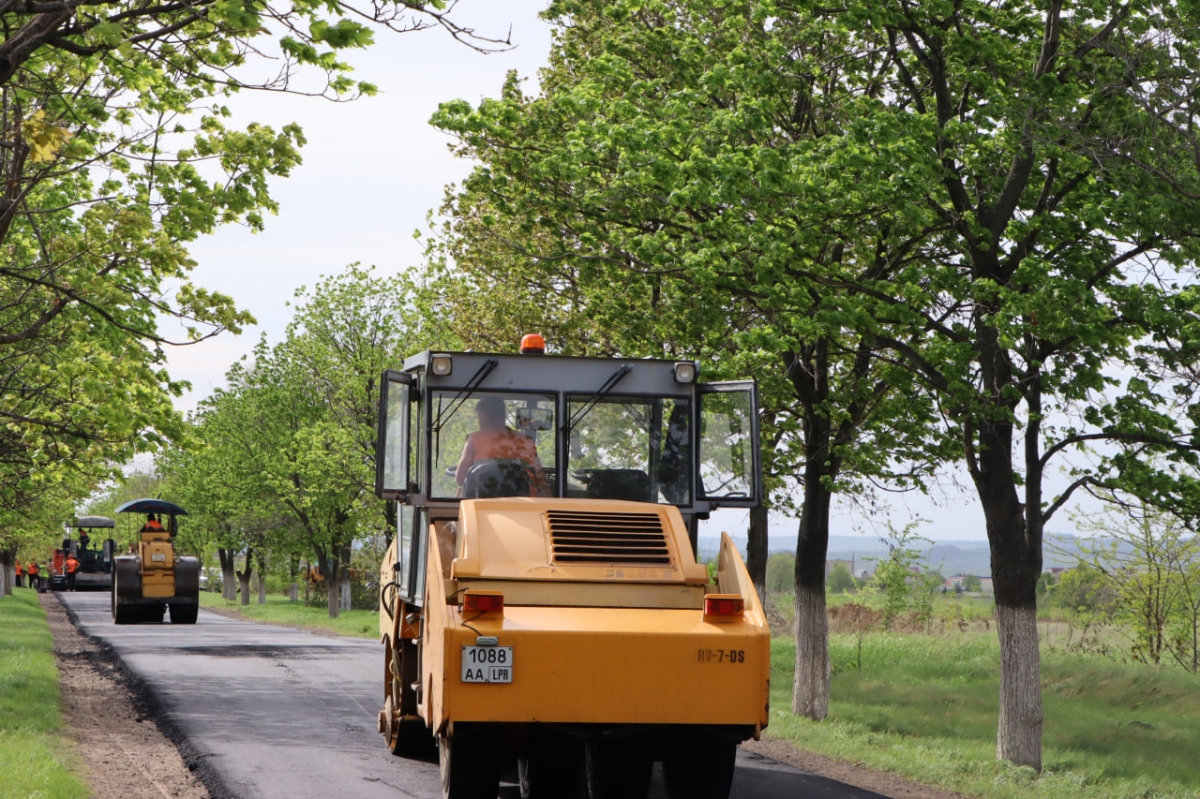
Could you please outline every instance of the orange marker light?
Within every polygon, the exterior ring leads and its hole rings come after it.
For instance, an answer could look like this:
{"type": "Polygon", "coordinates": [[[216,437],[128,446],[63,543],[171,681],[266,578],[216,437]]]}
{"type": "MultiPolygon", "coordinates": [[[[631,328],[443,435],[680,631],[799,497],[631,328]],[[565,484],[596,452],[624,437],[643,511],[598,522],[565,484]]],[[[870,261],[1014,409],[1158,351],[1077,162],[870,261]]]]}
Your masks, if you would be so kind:
{"type": "Polygon", "coordinates": [[[469,591],[464,594],[463,605],[465,612],[502,612],[504,607],[504,598],[501,592],[477,592],[469,591]]]}
{"type": "Polygon", "coordinates": [[[533,354],[540,355],[545,353],[545,342],[543,337],[539,334],[527,334],[522,337],[520,352],[523,354],[533,354]]]}
{"type": "Polygon", "coordinates": [[[711,594],[704,597],[704,615],[706,620],[715,620],[708,617],[724,617],[728,620],[742,617],[744,613],[744,600],[740,595],[717,594],[711,594]]]}

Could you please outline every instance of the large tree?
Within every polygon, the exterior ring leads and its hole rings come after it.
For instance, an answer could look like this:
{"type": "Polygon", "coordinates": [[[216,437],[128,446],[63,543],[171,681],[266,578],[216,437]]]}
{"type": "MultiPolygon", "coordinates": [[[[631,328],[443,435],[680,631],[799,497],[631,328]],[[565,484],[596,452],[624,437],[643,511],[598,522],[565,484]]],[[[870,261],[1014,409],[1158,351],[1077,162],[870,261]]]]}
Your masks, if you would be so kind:
{"type": "Polygon", "coordinates": [[[243,548],[268,546],[273,554],[289,551],[289,546],[258,536],[252,540],[244,536],[262,526],[252,520],[275,519],[274,527],[287,527],[311,553],[327,586],[331,618],[340,614],[337,586],[346,579],[352,546],[361,535],[386,529],[385,506],[373,498],[379,377],[384,369],[397,367],[408,350],[423,348],[414,288],[406,278],[378,278],[369,270],[352,265],[339,275],[324,280],[311,291],[299,291],[296,314],[284,340],[273,348],[263,343],[256,349],[252,363],[236,363],[227,376],[229,385],[202,403],[194,432],[204,449],[175,457],[173,473],[182,485],[194,486],[197,502],[211,504],[204,512],[243,548]]]}
{"type": "Polygon", "coordinates": [[[180,437],[182,428],[170,402],[183,388],[163,370],[165,345],[193,343],[251,321],[230,299],[192,283],[188,243],[224,224],[262,225],[264,215],[277,210],[267,183],[298,165],[303,136],[295,124],[276,130],[253,123],[235,125],[224,99],[237,91],[299,92],[339,100],[374,92],[372,84],[351,79],[338,51],[369,45],[377,28],[408,31],[435,26],[476,47],[494,46],[452,21],[442,0],[393,0],[360,8],[341,2],[246,3],[205,0],[185,3],[57,1],[0,4],[0,298],[0,506],[19,507],[33,480],[52,479],[57,464],[116,463],[180,437]]]}
{"type": "Polygon", "coordinates": [[[871,144],[849,179],[905,185],[896,202],[931,210],[929,257],[901,281],[906,290],[880,299],[874,318],[893,324],[871,327],[875,343],[906,365],[937,398],[983,509],[991,550],[1001,651],[998,756],[1040,768],[1042,711],[1035,607],[1045,525],[1081,487],[1145,485],[1161,453],[1193,461],[1189,415],[1178,407],[1167,369],[1192,356],[1197,312],[1194,272],[1200,241],[1196,116],[1198,29],[1185,8],[1155,4],[1045,5],[975,3],[863,6],[856,58],[878,60],[882,91],[870,117],[871,144]],[[1049,493],[1049,478],[1061,467],[1073,478],[1061,491],[1049,493]],[[896,340],[894,328],[921,330],[921,343],[896,340]],[[888,158],[892,142],[905,143],[905,158],[888,158]],[[1094,460],[1068,457],[1091,450],[1094,460]]]}
{"type": "MultiPolygon", "coordinates": [[[[793,709],[818,720],[827,714],[830,673],[825,608],[825,565],[834,493],[863,487],[855,478],[891,476],[911,486],[920,474],[893,474],[931,431],[931,408],[919,393],[902,391],[910,379],[877,356],[858,328],[863,303],[839,288],[866,280],[884,284],[911,261],[922,243],[886,212],[891,197],[882,189],[850,195],[828,192],[827,164],[849,156],[826,144],[858,119],[859,97],[821,104],[813,97],[839,84],[838,75],[813,76],[814,65],[834,57],[845,38],[788,17],[768,23],[769,7],[751,3],[611,3],[558,3],[550,11],[565,25],[537,98],[524,97],[514,77],[501,98],[475,109],[463,103],[445,105],[435,122],[463,137],[464,151],[483,162],[454,199],[447,249],[460,276],[454,286],[482,282],[498,287],[501,300],[530,298],[517,307],[535,307],[539,290],[560,339],[588,329],[583,345],[626,355],[698,356],[712,377],[756,375],[764,394],[765,466],[775,488],[802,486],[796,570],[797,653],[793,709]]],[[[750,557],[758,583],[765,579],[765,511],[752,519],[750,557]]]]}
{"type": "MultiPolygon", "coordinates": [[[[832,10],[804,2],[707,3],[618,0],[602,5],[562,0],[547,12],[564,27],[539,99],[524,98],[513,80],[500,100],[447,105],[436,120],[484,162],[465,187],[484,199],[479,222],[499,225],[531,268],[572,261],[585,273],[594,316],[603,326],[637,332],[689,316],[689,335],[726,340],[772,354],[789,376],[804,411],[805,465],[797,596],[805,596],[828,530],[828,505],[840,475],[884,470],[929,426],[928,396],[943,422],[926,452],[937,460],[951,438],[978,494],[991,546],[1001,647],[998,757],[1040,768],[1041,706],[1035,608],[1044,526],[1078,489],[1097,484],[1175,485],[1146,471],[1156,451],[1188,459],[1190,426],[1166,378],[1195,351],[1196,293],[1190,286],[1197,248],[1196,27],[1188,9],[1169,4],[855,3],[832,10]],[[1095,469],[1073,460],[1070,484],[1047,497],[1047,477],[1066,455],[1104,441],[1095,469]],[[558,249],[530,251],[525,241],[561,240],[558,249]]],[[[820,683],[822,621],[802,608],[813,632],[798,640],[796,710],[814,715],[800,682],[820,683]]]]}

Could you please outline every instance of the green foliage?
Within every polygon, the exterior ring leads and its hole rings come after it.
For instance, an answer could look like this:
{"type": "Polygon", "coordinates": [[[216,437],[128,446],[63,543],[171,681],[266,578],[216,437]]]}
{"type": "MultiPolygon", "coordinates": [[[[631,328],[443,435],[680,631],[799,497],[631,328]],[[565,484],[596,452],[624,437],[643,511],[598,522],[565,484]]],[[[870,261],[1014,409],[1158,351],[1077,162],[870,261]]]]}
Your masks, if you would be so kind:
{"type": "Polygon", "coordinates": [[[37,796],[49,799],[85,799],[89,794],[66,736],[62,734],[58,680],[52,638],[34,592],[22,590],[9,597],[0,597],[0,781],[5,796],[37,796]]]}
{"type": "MultiPolygon", "coordinates": [[[[851,489],[856,475],[882,475],[905,487],[922,485],[927,463],[960,458],[989,519],[997,603],[1015,609],[1035,606],[1044,526],[1075,491],[1086,485],[1119,485],[1164,504],[1199,497],[1191,406],[1200,298],[1192,283],[1200,242],[1194,199],[1200,195],[1200,108],[1193,104],[1200,64],[1195,19],[1171,5],[1133,4],[1120,11],[1027,3],[797,5],[683,0],[557,1],[546,14],[562,28],[538,97],[525,97],[514,75],[500,99],[443,105],[433,123],[459,137],[463,153],[482,162],[451,202],[450,260],[469,273],[458,285],[503,286],[522,313],[551,297],[562,299],[545,318],[570,333],[585,329],[588,345],[628,354],[689,352],[719,368],[737,366],[763,376],[767,408],[765,461],[779,480],[801,475],[815,521],[808,540],[823,541],[830,491],[851,489]],[[1046,496],[1044,475],[1062,465],[1073,473],[1063,496],[1046,496]],[[1179,470],[1155,465],[1166,453],[1179,470]]],[[[1027,742],[1037,730],[1014,731],[998,748],[1039,765],[1027,742]]],[[[1004,698],[1016,718],[1018,697],[1009,680],[1004,698]]]]}
{"type": "Polygon", "coordinates": [[[771,555],[768,559],[766,570],[766,587],[769,592],[776,593],[789,593],[794,590],[795,554],[788,552],[778,552],[771,555]]]}
{"type": "Polygon", "coordinates": [[[969,574],[964,576],[962,583],[962,587],[965,592],[977,593],[982,590],[982,581],[978,575],[969,574]]]}
{"type": "Polygon", "coordinates": [[[172,402],[187,388],[164,370],[166,345],[192,343],[254,322],[230,297],[195,284],[189,247],[196,239],[230,223],[261,230],[265,215],[279,210],[268,185],[297,167],[305,137],[297,125],[234,124],[224,99],[242,90],[297,92],[341,100],[376,91],[372,85],[353,80],[338,51],[369,45],[376,25],[400,31],[440,25],[461,41],[487,43],[453,22],[438,3],[396,1],[363,12],[338,4],[302,0],[281,7],[215,0],[163,5],[119,1],[82,7],[27,4],[0,9],[6,40],[0,44],[0,343],[0,508],[24,511],[48,488],[70,481],[75,498],[82,498],[134,456],[184,442],[185,427],[172,402]]]}
{"type": "MultiPolygon", "coordinates": [[[[1079,528],[1093,536],[1079,543],[1090,591],[1082,598],[1085,603],[1095,595],[1108,595],[1107,608],[1117,628],[1128,635],[1130,657],[1155,665],[1171,661],[1193,672],[1200,671],[1200,591],[1194,581],[1200,573],[1200,539],[1174,515],[1142,506],[1124,504],[1094,515],[1079,517],[1079,528]]],[[[1073,576],[1072,593],[1078,594],[1083,579],[1073,576]]],[[[1066,587],[1066,578],[1055,589],[1066,587]]]]}
{"type": "MultiPolygon", "coordinates": [[[[934,576],[923,574],[917,565],[923,558],[921,552],[913,546],[918,542],[929,542],[915,533],[918,522],[912,522],[899,531],[889,526],[889,538],[884,541],[889,549],[888,557],[877,564],[874,573],[863,592],[863,598],[870,604],[879,606],[883,612],[883,625],[885,630],[890,628],[903,613],[915,609],[924,621],[930,619],[934,576]]],[[[942,579],[937,574],[935,583],[940,586],[942,579]]]]}
{"type": "MultiPolygon", "coordinates": [[[[191,434],[201,445],[190,451],[177,451],[164,461],[164,472],[196,506],[198,527],[208,531],[213,545],[237,552],[245,550],[282,562],[294,556],[312,557],[326,582],[336,582],[353,541],[385,531],[384,505],[373,497],[379,375],[402,361],[409,348],[420,348],[424,339],[416,287],[404,277],[381,278],[354,264],[342,273],[323,281],[311,292],[300,290],[296,314],[284,341],[272,348],[260,343],[252,365],[236,364],[227,375],[229,386],[202,403],[191,434]]],[[[338,613],[337,593],[328,606],[331,616],[338,613]]]]}
{"type": "Polygon", "coordinates": [[[852,591],[857,587],[853,576],[850,572],[849,567],[842,563],[838,563],[834,565],[826,579],[827,589],[832,593],[847,593],[852,591]]]}

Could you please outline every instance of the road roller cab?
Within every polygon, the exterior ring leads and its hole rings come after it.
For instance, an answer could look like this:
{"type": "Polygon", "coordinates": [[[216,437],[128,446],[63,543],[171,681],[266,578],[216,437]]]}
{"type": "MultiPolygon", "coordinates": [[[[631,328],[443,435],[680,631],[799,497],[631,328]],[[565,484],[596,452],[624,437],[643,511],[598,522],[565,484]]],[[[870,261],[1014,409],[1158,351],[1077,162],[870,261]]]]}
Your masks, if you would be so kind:
{"type": "Polygon", "coordinates": [[[715,580],[696,558],[698,522],[719,507],[753,507],[761,499],[756,392],[753,382],[700,384],[695,362],[438,352],[417,355],[382,377],[376,488],[380,497],[396,502],[397,532],[381,566],[381,635],[384,645],[384,705],[378,724],[394,754],[414,756],[438,747],[445,797],[494,799],[504,761],[516,763],[525,795],[535,797],[605,796],[632,799],[646,795],[654,762],[660,761],[671,797],[727,797],[737,743],[758,735],[768,722],[769,656],[768,624],[740,555],[727,534],[721,537],[715,580]]]}

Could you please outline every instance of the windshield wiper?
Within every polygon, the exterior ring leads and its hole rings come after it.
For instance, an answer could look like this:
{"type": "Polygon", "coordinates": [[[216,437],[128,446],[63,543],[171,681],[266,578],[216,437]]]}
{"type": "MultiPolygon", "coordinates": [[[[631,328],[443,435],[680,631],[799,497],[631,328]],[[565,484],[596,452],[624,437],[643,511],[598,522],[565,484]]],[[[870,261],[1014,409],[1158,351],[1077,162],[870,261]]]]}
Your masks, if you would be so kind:
{"type": "Polygon", "coordinates": [[[571,416],[566,425],[565,429],[568,433],[606,396],[615,388],[617,384],[634,369],[631,365],[623,364],[618,369],[596,392],[589,396],[588,400],[571,416]]]}

